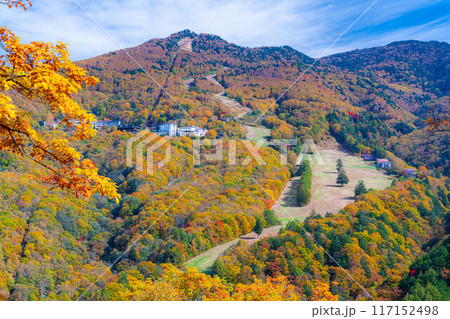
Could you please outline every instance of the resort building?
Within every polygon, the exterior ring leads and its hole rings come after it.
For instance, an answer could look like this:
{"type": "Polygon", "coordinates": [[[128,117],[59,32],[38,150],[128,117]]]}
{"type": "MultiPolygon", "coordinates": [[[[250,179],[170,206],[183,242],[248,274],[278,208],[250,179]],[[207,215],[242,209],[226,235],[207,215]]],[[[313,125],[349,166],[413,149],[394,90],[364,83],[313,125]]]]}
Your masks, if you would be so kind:
{"type": "Polygon", "coordinates": [[[409,178],[416,178],[417,174],[417,172],[415,168],[405,168],[402,172],[402,174],[409,178]]]}
{"type": "Polygon", "coordinates": [[[177,125],[173,123],[166,123],[168,124],[163,124],[159,125],[159,129],[158,132],[160,135],[167,135],[173,137],[175,137],[177,134],[177,125]]]}
{"type": "Polygon", "coordinates": [[[94,130],[95,129],[106,127],[120,127],[121,123],[121,121],[120,120],[104,121],[103,120],[94,122],[93,123],[94,130]]]}
{"type": "Polygon", "coordinates": [[[391,162],[387,159],[379,159],[375,160],[377,161],[377,166],[382,169],[386,169],[391,168],[391,162]]]}
{"type": "Polygon", "coordinates": [[[196,126],[189,126],[187,127],[179,127],[178,130],[178,135],[181,136],[187,136],[191,137],[195,136],[197,137],[201,137],[205,136],[208,130],[206,129],[200,128],[196,126]]]}

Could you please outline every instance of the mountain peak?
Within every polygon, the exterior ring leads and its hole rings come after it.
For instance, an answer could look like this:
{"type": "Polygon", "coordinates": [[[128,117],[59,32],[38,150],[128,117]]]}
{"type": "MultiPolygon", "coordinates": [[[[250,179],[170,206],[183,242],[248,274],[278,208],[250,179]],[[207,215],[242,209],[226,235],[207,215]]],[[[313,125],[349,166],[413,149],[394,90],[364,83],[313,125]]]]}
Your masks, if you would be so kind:
{"type": "Polygon", "coordinates": [[[185,29],[174,33],[169,36],[172,37],[178,37],[176,38],[183,37],[190,37],[192,38],[197,36],[197,35],[194,31],[187,29],[185,29]]]}

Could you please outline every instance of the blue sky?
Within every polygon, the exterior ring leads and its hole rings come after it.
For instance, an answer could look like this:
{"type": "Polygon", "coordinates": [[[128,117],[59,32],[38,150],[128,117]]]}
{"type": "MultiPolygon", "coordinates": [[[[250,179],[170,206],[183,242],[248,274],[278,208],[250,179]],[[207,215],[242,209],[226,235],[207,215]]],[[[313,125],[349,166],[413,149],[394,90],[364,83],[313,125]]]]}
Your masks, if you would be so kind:
{"type": "MultiPolygon", "coordinates": [[[[123,1],[119,0],[77,0],[122,46],[129,47],[137,45],[154,38],[165,37],[175,32],[185,29],[190,29],[198,33],[212,33],[241,46],[288,45],[313,57],[317,57],[375,0],[336,0],[332,1],[314,0],[255,0],[251,1],[233,0],[218,1],[214,0],[166,0],[162,1],[144,0],[123,1]]],[[[355,49],[384,45],[397,40],[434,40],[450,42],[450,1],[424,0],[379,0],[326,54],[330,54],[355,49]]],[[[120,49],[116,43],[112,40],[76,6],[72,0],[34,0],[32,8],[25,12],[19,9],[9,9],[3,5],[0,9],[0,25],[5,25],[27,42],[36,40],[68,42],[73,59],[77,60],[120,49]]]]}

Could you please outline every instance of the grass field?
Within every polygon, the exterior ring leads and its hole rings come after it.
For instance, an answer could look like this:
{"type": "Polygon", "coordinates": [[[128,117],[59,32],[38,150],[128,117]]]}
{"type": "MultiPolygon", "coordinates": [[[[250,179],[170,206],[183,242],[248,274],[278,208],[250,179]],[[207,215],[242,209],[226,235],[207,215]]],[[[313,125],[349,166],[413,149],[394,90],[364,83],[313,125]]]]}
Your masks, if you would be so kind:
{"type": "Polygon", "coordinates": [[[284,223],[282,224],[284,224],[291,221],[296,221],[300,223],[304,221],[306,217],[304,216],[299,216],[295,217],[292,217],[294,218],[288,217],[283,217],[278,219],[284,223]]]}
{"type": "Polygon", "coordinates": [[[275,204],[274,210],[279,218],[283,219],[292,216],[297,217],[310,215],[313,210],[317,213],[324,215],[328,212],[335,213],[354,201],[354,189],[358,180],[363,180],[367,189],[384,189],[392,183],[392,179],[374,166],[363,161],[359,158],[347,152],[336,147],[335,149],[321,150],[320,153],[326,165],[320,165],[312,159],[311,162],[313,173],[313,181],[311,199],[311,203],[304,207],[299,207],[296,203],[296,192],[298,185],[298,178],[294,178],[289,181],[278,201],[282,208],[275,204]],[[351,182],[343,187],[336,184],[337,173],[336,168],[336,162],[339,158],[343,160],[344,168],[351,182]]]}
{"type": "Polygon", "coordinates": [[[257,142],[262,139],[267,139],[269,138],[271,134],[271,130],[267,128],[262,127],[250,126],[244,126],[247,132],[247,139],[254,142],[257,142]]]}
{"type": "Polygon", "coordinates": [[[193,258],[185,263],[186,266],[196,267],[200,272],[210,273],[213,265],[215,261],[219,256],[224,254],[227,250],[234,246],[241,240],[246,242],[250,244],[255,242],[259,239],[266,237],[276,236],[281,228],[283,226],[279,225],[274,227],[265,228],[259,238],[257,236],[254,232],[244,235],[239,238],[220,245],[216,246],[201,254],[193,258]]]}
{"type": "Polygon", "coordinates": [[[219,256],[227,251],[231,247],[236,245],[239,241],[239,239],[236,239],[229,242],[217,246],[212,248],[205,252],[193,258],[185,263],[185,266],[195,267],[201,272],[210,273],[213,265],[215,261],[219,256]]]}

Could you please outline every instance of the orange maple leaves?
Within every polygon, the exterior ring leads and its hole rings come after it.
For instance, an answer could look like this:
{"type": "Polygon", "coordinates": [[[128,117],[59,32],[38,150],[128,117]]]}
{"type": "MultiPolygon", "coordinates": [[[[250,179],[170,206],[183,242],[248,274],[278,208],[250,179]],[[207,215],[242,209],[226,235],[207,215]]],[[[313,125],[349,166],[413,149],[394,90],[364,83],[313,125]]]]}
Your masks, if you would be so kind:
{"type": "MultiPolygon", "coordinates": [[[[155,300],[197,300],[210,301],[214,300],[227,301],[246,301],[279,300],[301,300],[302,295],[298,293],[293,285],[288,283],[287,277],[270,278],[266,281],[255,279],[254,283],[247,285],[243,284],[229,285],[217,276],[214,277],[198,272],[197,269],[188,267],[183,271],[170,264],[163,264],[164,272],[159,280],[155,281],[148,279],[144,281],[129,276],[129,287],[123,287],[118,293],[121,300],[132,300],[136,301],[155,300]]],[[[328,293],[326,300],[334,300],[328,296],[334,296],[328,293]]],[[[116,284],[108,284],[112,287],[116,284]]]]}
{"type": "MultiPolygon", "coordinates": [[[[99,80],[87,75],[85,70],[78,67],[70,61],[66,45],[61,42],[55,45],[43,42],[33,42],[29,44],[21,44],[19,38],[3,26],[0,30],[0,44],[6,53],[0,57],[0,150],[5,150],[30,159],[51,171],[51,176],[41,177],[42,180],[71,191],[78,196],[91,196],[95,191],[117,200],[121,197],[117,192],[115,184],[109,179],[99,175],[95,166],[90,160],[82,159],[82,155],[69,145],[69,140],[87,140],[96,134],[92,124],[96,117],[89,113],[72,98],[84,86],[91,86],[99,80]],[[40,113],[44,112],[60,120],[60,125],[65,128],[63,136],[59,133],[50,133],[38,128],[34,119],[36,112],[40,113]],[[12,96],[17,96],[17,92],[27,100],[23,104],[13,103],[12,96]]],[[[24,2],[16,1],[1,1],[0,4],[25,7],[24,2]]]]}
{"type": "Polygon", "coordinates": [[[446,132],[450,132],[450,115],[448,114],[444,114],[440,116],[432,116],[427,118],[426,123],[427,124],[430,131],[446,132]]]}
{"type": "Polygon", "coordinates": [[[32,6],[31,1],[29,0],[0,0],[0,4],[6,5],[10,8],[16,7],[14,8],[22,7],[25,11],[26,9],[27,5],[32,6]]]}

